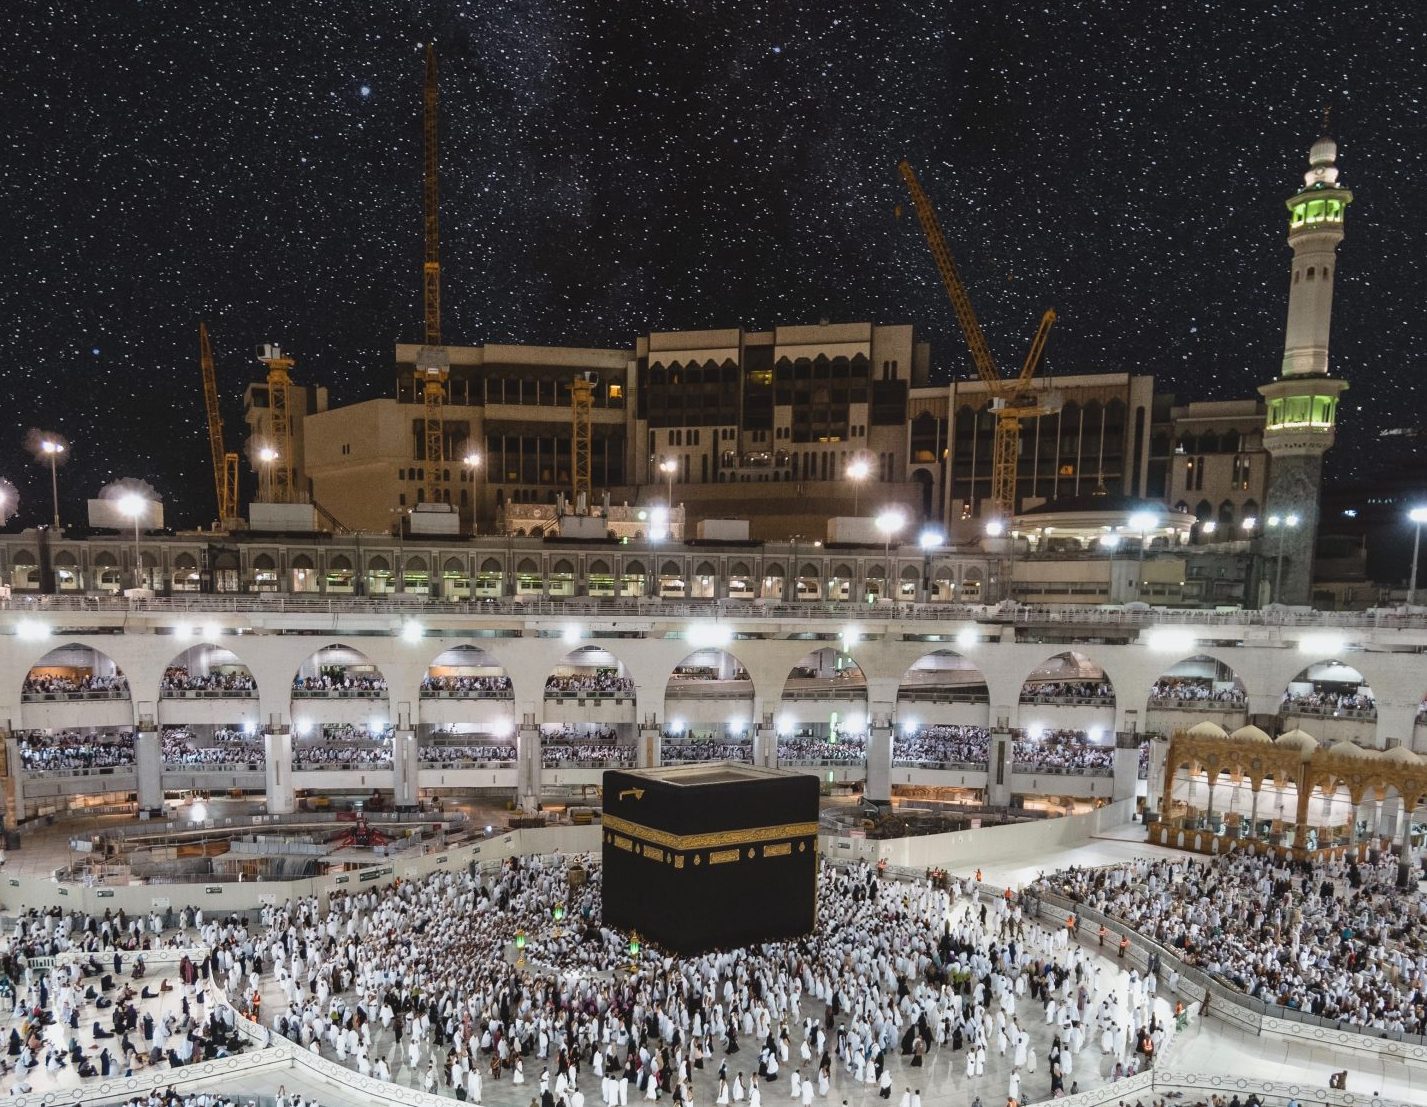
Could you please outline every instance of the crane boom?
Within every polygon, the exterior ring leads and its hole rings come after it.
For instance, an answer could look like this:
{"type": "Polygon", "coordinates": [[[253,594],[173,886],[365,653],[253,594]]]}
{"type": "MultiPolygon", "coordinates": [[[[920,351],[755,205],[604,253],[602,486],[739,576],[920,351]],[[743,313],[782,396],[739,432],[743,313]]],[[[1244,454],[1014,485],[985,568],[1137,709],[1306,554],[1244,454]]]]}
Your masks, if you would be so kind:
{"type": "Polygon", "coordinates": [[[217,519],[221,526],[227,526],[237,519],[238,455],[225,449],[214,362],[209,338],[205,323],[200,322],[199,332],[201,369],[218,512],[217,519]]]}
{"type": "Polygon", "coordinates": [[[947,245],[935,211],[910,164],[904,160],[899,163],[898,168],[911,196],[916,214],[969,349],[978,374],[996,398],[1000,396],[1003,384],[953,257],[947,245]]]}
{"type": "Polygon", "coordinates": [[[434,46],[428,44],[426,53],[424,89],[424,171],[423,176],[424,244],[423,283],[424,293],[424,342],[430,346],[439,346],[441,342],[440,268],[439,245],[439,198],[437,124],[438,119],[437,64],[434,46]]]}
{"type": "Polygon", "coordinates": [[[417,374],[422,386],[424,466],[423,496],[426,503],[441,503],[444,468],[444,413],[449,375],[449,357],[441,345],[440,269],[439,244],[439,191],[437,129],[438,117],[437,64],[434,45],[427,44],[423,93],[424,155],[423,190],[424,235],[423,289],[424,293],[424,347],[418,357],[417,374]]]}
{"type": "Polygon", "coordinates": [[[908,161],[899,161],[898,170],[909,191],[919,221],[980,379],[986,385],[995,419],[992,459],[990,500],[997,517],[1011,524],[1015,515],[1020,445],[1021,420],[1050,413],[1030,387],[1043,352],[1048,333],[1057,318],[1053,308],[1044,313],[1018,376],[1013,381],[1001,378],[931,203],[908,161]]]}

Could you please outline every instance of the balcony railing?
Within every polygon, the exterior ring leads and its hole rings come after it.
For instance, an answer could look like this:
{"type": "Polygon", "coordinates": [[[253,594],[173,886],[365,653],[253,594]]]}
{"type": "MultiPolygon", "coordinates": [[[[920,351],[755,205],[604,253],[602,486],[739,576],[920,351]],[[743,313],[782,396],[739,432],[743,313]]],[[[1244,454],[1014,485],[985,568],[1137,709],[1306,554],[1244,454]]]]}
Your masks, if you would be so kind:
{"type": "Polygon", "coordinates": [[[159,699],[176,699],[187,700],[208,699],[212,700],[257,699],[259,694],[256,688],[248,689],[160,689],[159,699]]]}
{"type": "Polygon", "coordinates": [[[22,703],[101,701],[129,700],[129,693],[127,689],[117,690],[56,692],[22,692],[22,703]]]}
{"type": "Polygon", "coordinates": [[[387,689],[316,689],[294,688],[292,694],[293,699],[342,699],[375,700],[387,698],[388,694],[387,689]]]}

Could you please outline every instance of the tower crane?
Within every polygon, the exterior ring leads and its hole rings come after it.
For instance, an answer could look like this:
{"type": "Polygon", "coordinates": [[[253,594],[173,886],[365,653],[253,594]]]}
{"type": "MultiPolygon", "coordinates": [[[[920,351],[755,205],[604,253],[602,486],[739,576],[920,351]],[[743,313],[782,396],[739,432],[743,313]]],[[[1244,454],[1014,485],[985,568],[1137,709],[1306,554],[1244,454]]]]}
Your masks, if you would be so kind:
{"type": "Polygon", "coordinates": [[[424,498],[426,503],[438,503],[441,499],[442,467],[444,459],[444,410],[449,372],[449,356],[441,342],[438,152],[437,137],[438,108],[436,55],[433,44],[426,47],[423,97],[424,149],[423,192],[424,220],[424,251],[423,274],[424,313],[423,347],[418,354],[415,378],[421,383],[424,408],[424,498]]]}
{"type": "Polygon", "coordinates": [[[592,491],[591,468],[591,452],[592,430],[591,420],[593,392],[598,377],[592,372],[577,372],[571,383],[572,401],[572,501],[577,512],[583,513],[589,511],[592,491]]]}
{"type": "Polygon", "coordinates": [[[238,519],[238,454],[225,449],[213,357],[205,322],[200,322],[199,330],[201,370],[218,509],[217,518],[221,527],[230,528],[238,519]]]}
{"type": "Polygon", "coordinates": [[[275,344],[265,343],[257,346],[257,358],[267,367],[267,389],[270,418],[269,442],[266,448],[272,451],[262,459],[270,503],[292,503],[296,483],[291,404],[292,381],[289,372],[296,362],[275,344]]]}
{"type": "Polygon", "coordinates": [[[1055,406],[1046,403],[1045,393],[1031,385],[1056,313],[1052,308],[1044,313],[1017,378],[1002,379],[942,232],[935,211],[910,164],[904,160],[897,166],[910,194],[919,221],[978,374],[989,393],[996,422],[995,426],[990,500],[997,517],[1009,524],[1016,509],[1016,492],[1021,420],[1053,413],[1055,406]]]}

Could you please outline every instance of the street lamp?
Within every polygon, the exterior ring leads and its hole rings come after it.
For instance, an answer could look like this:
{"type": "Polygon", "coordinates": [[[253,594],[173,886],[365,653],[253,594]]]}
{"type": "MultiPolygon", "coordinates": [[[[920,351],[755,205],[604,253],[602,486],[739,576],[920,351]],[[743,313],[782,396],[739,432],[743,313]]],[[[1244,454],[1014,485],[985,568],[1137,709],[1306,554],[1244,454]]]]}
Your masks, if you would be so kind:
{"type": "Polygon", "coordinates": [[[861,484],[870,476],[871,468],[869,461],[864,458],[854,459],[847,467],[845,473],[848,480],[852,482],[854,491],[854,517],[858,516],[859,497],[861,484]]]}
{"type": "Polygon", "coordinates": [[[471,495],[472,507],[472,533],[476,533],[476,523],[478,518],[479,504],[477,490],[475,485],[477,472],[480,468],[482,463],[482,455],[474,449],[468,449],[461,461],[468,472],[472,487],[471,495]]]}
{"type": "Polygon", "coordinates": [[[1266,522],[1267,529],[1279,531],[1276,552],[1275,581],[1271,600],[1275,603],[1281,602],[1281,579],[1283,563],[1284,543],[1287,532],[1297,526],[1300,520],[1296,514],[1288,514],[1281,517],[1277,515],[1270,515],[1266,522]]]}
{"type": "Polygon", "coordinates": [[[273,497],[272,480],[272,466],[279,456],[278,450],[270,446],[264,446],[258,452],[258,458],[262,465],[263,498],[265,502],[272,502],[273,497]]]}
{"type": "Polygon", "coordinates": [[[919,537],[919,544],[923,551],[924,558],[922,583],[923,601],[927,603],[931,602],[930,559],[932,550],[945,544],[945,536],[939,532],[932,530],[925,530],[919,537]]]}
{"type": "Polygon", "coordinates": [[[1151,511],[1134,512],[1127,521],[1130,528],[1140,534],[1140,543],[1136,586],[1135,595],[1138,600],[1142,594],[1143,582],[1143,564],[1148,532],[1157,527],[1159,523],[1159,516],[1151,511]]]}
{"type": "Polygon", "coordinates": [[[875,525],[884,537],[884,565],[883,598],[887,599],[893,575],[890,561],[890,543],[893,535],[899,532],[906,523],[906,518],[899,510],[885,510],[875,518],[875,525]]]}
{"type": "Polygon", "coordinates": [[[40,444],[40,449],[48,457],[52,480],[53,514],[53,526],[57,530],[61,527],[58,503],[57,482],[57,463],[60,455],[65,452],[65,446],[63,442],[52,438],[44,438],[40,444]]]}
{"type": "Polygon", "coordinates": [[[118,502],[118,509],[124,516],[132,519],[134,526],[134,589],[142,588],[140,549],[140,523],[147,508],[147,499],[135,493],[130,493],[123,496],[118,502]]]}
{"type": "MultiPolygon", "coordinates": [[[[1415,527],[1410,580],[1406,602],[1408,606],[1414,605],[1417,580],[1418,560],[1422,524],[1427,521],[1427,507],[1421,507],[1410,510],[1408,517],[1415,527]]],[[[0,511],[0,517],[3,517],[3,511],[0,511]]]]}
{"type": "Polygon", "coordinates": [[[677,468],[677,463],[675,459],[671,457],[661,461],[658,467],[661,472],[667,477],[668,497],[668,504],[671,510],[673,506],[672,486],[677,468]]]}

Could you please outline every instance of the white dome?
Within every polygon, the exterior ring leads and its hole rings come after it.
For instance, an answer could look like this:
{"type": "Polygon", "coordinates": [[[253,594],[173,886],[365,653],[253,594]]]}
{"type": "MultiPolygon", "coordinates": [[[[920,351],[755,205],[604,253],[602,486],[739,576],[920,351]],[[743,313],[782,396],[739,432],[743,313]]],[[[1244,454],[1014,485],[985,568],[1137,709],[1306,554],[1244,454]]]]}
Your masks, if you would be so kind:
{"type": "Polygon", "coordinates": [[[1398,746],[1381,753],[1381,759],[1386,762],[1390,762],[1408,766],[1422,764],[1422,757],[1405,746],[1398,746]]]}
{"type": "Polygon", "coordinates": [[[1187,733],[1192,737],[1201,737],[1222,738],[1227,737],[1227,732],[1220,726],[1211,721],[1205,720],[1190,728],[1187,733]]]}
{"type": "Polygon", "coordinates": [[[1290,749],[1298,749],[1302,761],[1309,761],[1318,746],[1317,740],[1311,735],[1300,729],[1295,729],[1280,735],[1276,740],[1276,745],[1290,749]]]}
{"type": "Polygon", "coordinates": [[[1378,751],[1367,749],[1347,740],[1342,740],[1335,743],[1330,747],[1328,752],[1334,756],[1358,759],[1376,758],[1378,751]]]}
{"type": "Polygon", "coordinates": [[[1311,166],[1317,167],[1333,165],[1336,159],[1337,147],[1335,140],[1331,136],[1323,135],[1310,147],[1309,162],[1311,166]]]}
{"type": "Polygon", "coordinates": [[[1232,732],[1230,737],[1236,740],[1248,742],[1272,742],[1271,738],[1264,730],[1252,725],[1247,725],[1232,732]]]}

